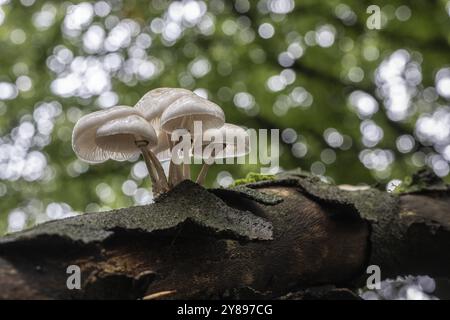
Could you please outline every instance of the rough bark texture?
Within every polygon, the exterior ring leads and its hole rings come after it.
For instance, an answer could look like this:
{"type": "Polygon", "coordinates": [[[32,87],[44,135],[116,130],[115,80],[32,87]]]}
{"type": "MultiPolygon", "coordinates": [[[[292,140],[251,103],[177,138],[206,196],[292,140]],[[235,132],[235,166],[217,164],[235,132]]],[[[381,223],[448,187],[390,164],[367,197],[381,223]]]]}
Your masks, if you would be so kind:
{"type": "Polygon", "coordinates": [[[108,298],[138,299],[151,294],[168,291],[162,298],[299,299],[352,299],[357,297],[349,290],[359,285],[368,264],[380,265],[383,277],[406,274],[426,274],[438,277],[450,278],[450,193],[447,186],[434,184],[398,195],[393,195],[374,189],[355,191],[346,191],[302,173],[290,172],[274,179],[226,189],[206,189],[186,180],[154,204],[80,216],[46,223],[29,230],[0,238],[0,299],[108,298]],[[77,265],[81,268],[82,290],[67,290],[68,265],[77,265]]]}

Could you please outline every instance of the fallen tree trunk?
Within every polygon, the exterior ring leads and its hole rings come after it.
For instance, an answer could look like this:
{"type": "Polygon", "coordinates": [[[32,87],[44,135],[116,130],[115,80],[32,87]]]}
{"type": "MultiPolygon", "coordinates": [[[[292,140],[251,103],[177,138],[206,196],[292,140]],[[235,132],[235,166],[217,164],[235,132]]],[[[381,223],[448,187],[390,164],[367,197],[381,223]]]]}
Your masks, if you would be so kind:
{"type": "Polygon", "coordinates": [[[190,181],[184,181],[154,204],[98,213],[92,213],[42,224],[31,229],[0,238],[0,299],[113,298],[137,299],[142,297],[196,299],[228,298],[232,299],[249,298],[265,299],[276,298],[355,298],[351,291],[339,288],[353,288],[364,285],[367,265],[375,264],[380,267],[383,278],[403,274],[426,274],[431,276],[450,278],[450,191],[445,184],[433,182],[423,188],[397,195],[390,194],[374,189],[351,191],[321,182],[318,178],[292,171],[274,179],[226,189],[205,189],[190,181]],[[69,290],[67,286],[67,269],[72,264],[81,269],[81,289],[69,290]],[[326,288],[319,290],[310,289],[316,287],[326,288]]]}

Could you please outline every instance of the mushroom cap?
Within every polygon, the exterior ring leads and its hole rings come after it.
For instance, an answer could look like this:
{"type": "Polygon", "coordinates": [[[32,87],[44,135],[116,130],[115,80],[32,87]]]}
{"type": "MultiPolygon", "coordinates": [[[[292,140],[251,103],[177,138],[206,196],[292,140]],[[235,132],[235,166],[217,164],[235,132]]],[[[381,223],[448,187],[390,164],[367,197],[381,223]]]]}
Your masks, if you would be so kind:
{"type": "MultiPolygon", "coordinates": [[[[216,159],[220,159],[244,156],[250,152],[250,139],[246,130],[239,126],[227,123],[225,123],[221,128],[212,128],[205,131],[203,135],[203,146],[209,145],[210,148],[217,147],[221,147],[220,152],[212,157],[216,159]],[[244,141],[243,145],[239,145],[238,139],[243,139],[244,141]]],[[[193,156],[200,158],[209,158],[203,154],[203,147],[200,154],[198,148],[194,148],[193,156]]]]}
{"type": "Polygon", "coordinates": [[[165,109],[175,101],[180,98],[187,95],[196,95],[191,91],[186,89],[180,88],[158,88],[149,91],[136,103],[134,107],[142,114],[145,119],[149,121],[158,132],[159,128],[159,120],[161,116],[165,109]]]}
{"type": "MultiPolygon", "coordinates": [[[[89,163],[100,163],[109,160],[110,152],[102,149],[96,144],[96,133],[98,128],[107,122],[115,119],[129,116],[134,114],[139,115],[138,110],[128,106],[116,106],[107,109],[91,113],[84,116],[79,119],[74,127],[72,135],[72,147],[78,158],[89,163]]],[[[125,158],[120,160],[127,160],[125,158]]]]}
{"type": "Polygon", "coordinates": [[[183,96],[176,100],[168,107],[166,109],[161,116],[161,129],[170,133],[177,129],[186,129],[192,133],[193,131],[195,121],[201,121],[203,130],[206,130],[212,128],[217,128],[223,126],[225,119],[224,111],[216,104],[201,97],[194,95],[187,96],[183,96]]]}
{"type": "Polygon", "coordinates": [[[126,117],[113,119],[100,126],[96,133],[96,144],[102,149],[109,152],[109,158],[118,161],[129,158],[140,152],[138,147],[135,142],[139,140],[145,141],[149,147],[153,147],[157,145],[158,141],[157,135],[153,127],[142,117],[138,115],[131,115],[126,117]]]}
{"type": "Polygon", "coordinates": [[[170,146],[167,138],[164,132],[160,132],[160,118],[165,109],[176,100],[184,96],[195,95],[192,91],[181,88],[171,88],[165,87],[151,90],[144,95],[134,106],[153,127],[156,131],[158,135],[158,145],[154,148],[152,150],[160,161],[165,161],[171,159],[170,151],[168,150],[170,146]]]}

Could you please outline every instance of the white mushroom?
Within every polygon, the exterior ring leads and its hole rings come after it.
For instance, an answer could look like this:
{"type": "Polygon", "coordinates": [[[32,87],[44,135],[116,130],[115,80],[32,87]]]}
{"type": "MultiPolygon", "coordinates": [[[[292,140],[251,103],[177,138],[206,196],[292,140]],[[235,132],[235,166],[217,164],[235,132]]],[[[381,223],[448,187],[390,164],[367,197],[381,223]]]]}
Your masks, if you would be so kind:
{"type": "MultiPolygon", "coordinates": [[[[154,128],[158,135],[158,145],[152,150],[160,161],[165,161],[171,158],[171,152],[172,142],[169,134],[161,130],[160,121],[162,114],[168,106],[178,99],[184,96],[194,96],[193,92],[189,90],[180,88],[157,88],[146,93],[134,106],[154,128]]],[[[172,185],[175,180],[178,180],[177,173],[172,163],[169,170],[169,181],[172,185]]]]}
{"type": "Polygon", "coordinates": [[[244,156],[249,153],[250,149],[249,135],[244,129],[236,125],[225,123],[221,128],[215,129],[215,128],[206,130],[203,135],[203,144],[206,148],[198,148],[194,147],[194,156],[196,157],[205,159],[204,163],[198,176],[196,182],[202,185],[206,177],[209,166],[217,159],[236,158],[244,156]]]}
{"type": "Polygon", "coordinates": [[[108,109],[91,113],[80,118],[73,129],[72,138],[72,147],[77,156],[82,160],[89,163],[101,163],[113,156],[115,160],[122,161],[129,159],[132,155],[123,153],[114,154],[113,152],[102,149],[97,145],[95,141],[97,129],[108,121],[133,115],[139,115],[138,110],[128,106],[117,106],[108,109]]]}
{"type": "MultiPolygon", "coordinates": [[[[196,121],[200,121],[204,130],[221,127],[224,124],[225,116],[222,109],[217,105],[212,102],[195,95],[184,95],[176,100],[169,106],[165,110],[162,114],[160,122],[162,130],[168,133],[171,133],[179,129],[186,129],[192,136],[194,132],[194,125],[196,121]]],[[[185,163],[183,173],[183,178],[190,179],[190,165],[185,163]]]]}
{"type": "Polygon", "coordinates": [[[192,135],[195,121],[200,121],[204,130],[221,127],[224,123],[225,117],[223,110],[216,104],[197,95],[191,95],[187,96],[184,96],[176,100],[169,106],[166,109],[161,116],[161,128],[166,132],[170,133],[177,129],[187,129],[192,135]]]}
{"type": "Polygon", "coordinates": [[[96,144],[102,149],[111,152],[110,158],[114,160],[117,155],[126,158],[141,152],[147,166],[149,174],[151,178],[155,195],[169,190],[165,175],[160,163],[150,149],[158,144],[157,134],[152,126],[143,118],[137,115],[130,115],[130,116],[114,119],[107,122],[99,128],[96,133],[96,144]]]}
{"type": "Polygon", "coordinates": [[[168,106],[178,99],[182,97],[188,95],[195,95],[192,91],[186,89],[178,88],[158,88],[152,90],[148,92],[136,103],[134,107],[140,112],[145,119],[149,121],[157,132],[160,130],[160,119],[162,114],[168,106]]]}
{"type": "MultiPolygon", "coordinates": [[[[132,157],[140,150],[135,147],[134,141],[125,147],[118,148],[114,147],[107,149],[103,148],[98,145],[97,132],[99,128],[111,121],[117,124],[116,120],[126,118],[130,116],[134,116],[139,117],[140,113],[137,109],[127,106],[117,106],[108,109],[91,113],[86,115],[79,119],[74,128],[72,136],[72,147],[78,158],[89,163],[99,163],[104,162],[109,159],[113,159],[117,161],[124,161],[132,157]]],[[[152,179],[160,180],[153,170],[149,170],[149,175],[153,174],[152,179]]],[[[160,189],[158,182],[153,186],[157,189],[160,189]]],[[[157,167],[159,163],[157,161],[153,161],[157,167]]]]}

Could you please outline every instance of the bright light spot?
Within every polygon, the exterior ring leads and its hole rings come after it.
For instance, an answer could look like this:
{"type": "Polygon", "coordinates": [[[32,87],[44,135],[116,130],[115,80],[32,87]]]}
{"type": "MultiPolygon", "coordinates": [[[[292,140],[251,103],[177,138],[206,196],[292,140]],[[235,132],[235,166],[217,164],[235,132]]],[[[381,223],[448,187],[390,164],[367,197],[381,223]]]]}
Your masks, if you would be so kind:
{"type": "Polygon", "coordinates": [[[415,130],[416,134],[421,141],[426,143],[439,144],[446,144],[450,139],[450,107],[440,107],[432,114],[422,114],[417,121],[415,130]]]}
{"type": "Polygon", "coordinates": [[[227,187],[231,185],[234,181],[233,177],[232,176],[229,172],[225,171],[220,171],[217,176],[216,181],[221,187],[227,187]]]}
{"type": "Polygon", "coordinates": [[[137,179],[141,179],[145,178],[148,174],[148,171],[144,161],[139,161],[133,166],[132,170],[132,174],[133,178],[137,179]]]}
{"type": "Polygon", "coordinates": [[[116,197],[114,191],[108,184],[104,183],[101,183],[97,185],[95,190],[97,195],[103,203],[110,203],[114,202],[116,197]]]}
{"type": "Polygon", "coordinates": [[[362,299],[367,300],[438,300],[438,298],[430,294],[435,291],[436,287],[435,280],[428,276],[418,276],[416,277],[412,276],[400,277],[400,276],[395,279],[387,279],[380,282],[380,289],[376,289],[363,292],[360,289],[360,295],[362,299]]]}
{"type": "Polygon", "coordinates": [[[281,66],[285,67],[289,67],[293,65],[295,60],[294,61],[295,57],[289,52],[283,52],[279,54],[278,58],[278,62],[281,66]]]}
{"type": "Polygon", "coordinates": [[[402,153],[407,153],[409,152],[414,148],[415,144],[415,139],[410,135],[402,135],[397,138],[396,143],[397,149],[402,153]]]}
{"type": "Polygon", "coordinates": [[[393,192],[400,184],[401,186],[402,180],[397,179],[393,179],[388,182],[386,186],[386,191],[389,192],[393,192]]]}
{"type": "Polygon", "coordinates": [[[27,7],[32,6],[35,2],[37,0],[20,0],[21,4],[27,7]]]}
{"type": "Polygon", "coordinates": [[[370,95],[362,91],[355,91],[350,94],[349,99],[351,105],[357,110],[358,116],[362,119],[370,117],[378,111],[378,102],[370,95]]]}
{"type": "Polygon", "coordinates": [[[236,22],[232,20],[228,19],[224,21],[222,25],[222,30],[226,35],[230,36],[236,33],[238,29],[238,26],[236,22]]]}
{"type": "Polygon", "coordinates": [[[362,134],[362,140],[363,144],[367,147],[373,147],[377,145],[382,139],[384,135],[383,129],[374,122],[371,120],[365,120],[361,123],[360,127],[360,131],[362,134]]]}
{"type": "Polygon", "coordinates": [[[25,226],[27,220],[27,216],[25,212],[19,209],[14,209],[8,216],[8,232],[15,232],[23,230],[25,226]]]}
{"type": "Polygon", "coordinates": [[[103,46],[103,44],[105,37],[105,31],[101,26],[97,25],[92,25],[88,29],[83,36],[83,46],[85,50],[89,53],[95,53],[101,50],[103,46]]]}
{"type": "Polygon", "coordinates": [[[108,108],[113,106],[117,104],[118,102],[118,97],[117,93],[110,91],[108,91],[103,93],[99,96],[97,101],[100,107],[103,108],[108,108]]]}
{"type": "Polygon", "coordinates": [[[435,155],[431,157],[430,157],[428,162],[430,162],[432,168],[436,175],[440,177],[444,177],[448,175],[450,171],[450,168],[448,162],[439,155],[435,155]]]}
{"type": "Polygon", "coordinates": [[[449,162],[450,162],[450,145],[445,146],[442,152],[442,155],[445,159],[446,160],[449,162]]]}
{"type": "Polygon", "coordinates": [[[249,93],[245,92],[240,92],[234,95],[233,101],[236,106],[245,110],[251,109],[255,104],[255,100],[253,96],[249,93]]]}
{"type": "Polygon", "coordinates": [[[125,195],[129,196],[133,196],[136,192],[138,187],[136,182],[133,180],[126,180],[122,185],[122,191],[125,195]]]}
{"type": "Polygon", "coordinates": [[[399,121],[404,119],[410,114],[409,110],[411,105],[412,94],[416,91],[416,86],[420,84],[421,80],[421,73],[420,66],[417,62],[411,61],[411,57],[407,51],[402,49],[403,50],[397,50],[381,63],[376,72],[376,83],[382,96],[384,97],[388,117],[394,121],[399,121]]]}
{"type": "Polygon", "coordinates": [[[321,152],[320,157],[322,162],[329,165],[330,164],[334,163],[336,160],[336,152],[332,149],[328,148],[326,149],[325,149],[321,152]]]}
{"type": "Polygon", "coordinates": [[[269,0],[267,5],[269,10],[274,13],[279,14],[286,14],[290,12],[294,9],[295,5],[294,1],[292,0],[269,0]]]}
{"type": "Polygon", "coordinates": [[[436,84],[436,89],[439,94],[440,95],[445,98],[450,99],[450,68],[440,69],[436,76],[435,80],[436,84]]]}
{"type": "Polygon", "coordinates": [[[344,143],[344,139],[343,135],[339,133],[336,129],[332,128],[329,128],[324,131],[324,138],[328,145],[334,148],[338,148],[339,147],[344,143]]]}
{"type": "Polygon", "coordinates": [[[105,17],[111,12],[111,8],[110,4],[104,1],[99,1],[94,4],[94,10],[96,15],[101,17],[105,17]]]}
{"type": "Polygon", "coordinates": [[[144,188],[138,188],[135,193],[134,192],[133,198],[136,204],[140,205],[144,205],[149,204],[153,202],[153,194],[148,190],[144,188]]]}
{"type": "Polygon", "coordinates": [[[347,4],[338,4],[335,8],[335,15],[341,20],[342,20],[345,25],[350,25],[354,24],[357,20],[357,16],[356,15],[347,4]]]}
{"type": "Polygon", "coordinates": [[[351,67],[348,72],[348,79],[355,83],[360,82],[364,79],[364,72],[362,68],[358,67],[351,67]]]}
{"type": "Polygon", "coordinates": [[[325,25],[320,27],[316,30],[315,35],[316,39],[315,40],[318,45],[322,47],[328,47],[332,46],[335,40],[335,35],[336,31],[334,27],[330,25],[325,25]]]}
{"type": "Polygon", "coordinates": [[[94,13],[94,8],[89,2],[83,2],[76,5],[69,5],[67,9],[66,15],[64,20],[63,25],[68,31],[76,31],[80,30],[91,23],[94,13]]]}
{"type": "Polygon", "coordinates": [[[291,92],[289,96],[291,98],[292,104],[293,107],[297,107],[299,106],[304,107],[308,107],[312,105],[313,99],[312,95],[308,92],[302,87],[295,87],[291,92]]]}
{"type": "Polygon", "coordinates": [[[25,32],[21,29],[14,29],[10,34],[10,39],[12,43],[19,45],[19,44],[23,44],[26,40],[27,37],[25,32]]]}
{"type": "Polygon", "coordinates": [[[140,35],[136,37],[136,45],[141,48],[144,49],[148,49],[152,44],[152,39],[150,35],[145,33],[138,34],[140,35]]]}
{"type": "Polygon", "coordinates": [[[18,91],[15,85],[11,83],[5,82],[0,82],[0,100],[9,100],[13,99],[17,97],[18,91]]]}
{"type": "Polygon", "coordinates": [[[33,25],[39,30],[43,30],[47,29],[53,25],[55,21],[57,10],[55,6],[49,3],[45,3],[42,7],[41,10],[33,14],[32,19],[33,25]]]}
{"type": "Polygon", "coordinates": [[[180,26],[177,23],[173,22],[169,22],[165,27],[162,34],[164,39],[168,41],[174,41],[178,39],[181,35],[182,34],[182,30],[180,26]]]}
{"type": "Polygon", "coordinates": [[[370,150],[372,149],[365,149],[359,153],[359,157],[360,161],[369,169],[379,171],[383,171],[387,170],[394,160],[394,153],[390,150],[376,149],[370,150]]]}
{"type": "Polygon", "coordinates": [[[292,144],[293,143],[297,140],[297,133],[294,129],[290,128],[288,128],[283,130],[281,136],[283,141],[286,143],[292,144]]]}
{"type": "Polygon", "coordinates": [[[21,91],[29,91],[32,87],[32,82],[30,77],[26,76],[22,75],[24,76],[19,76],[16,80],[16,85],[18,90],[21,91]]]}
{"type": "Polygon", "coordinates": [[[198,58],[190,64],[189,68],[192,75],[196,78],[200,78],[208,74],[211,68],[211,65],[208,59],[204,58],[198,58]]]}
{"type": "Polygon", "coordinates": [[[287,50],[291,55],[293,58],[298,59],[303,55],[304,51],[304,50],[300,43],[298,42],[294,42],[289,45],[287,50]]]}
{"type": "Polygon", "coordinates": [[[291,149],[292,154],[296,157],[298,158],[302,158],[303,157],[307,154],[308,150],[308,148],[306,144],[301,142],[297,142],[295,143],[294,143],[291,149]]]}
{"type": "Polygon", "coordinates": [[[266,81],[267,86],[271,91],[276,92],[283,90],[284,90],[287,84],[285,80],[282,76],[278,75],[274,75],[276,76],[272,76],[266,81]]]}
{"type": "Polygon", "coordinates": [[[274,36],[275,32],[275,30],[273,26],[269,23],[264,23],[260,25],[258,29],[258,34],[259,34],[261,38],[266,39],[272,38],[274,36]]]}
{"type": "Polygon", "coordinates": [[[0,6],[0,26],[3,24],[5,16],[5,14],[2,8],[0,6]]]}

